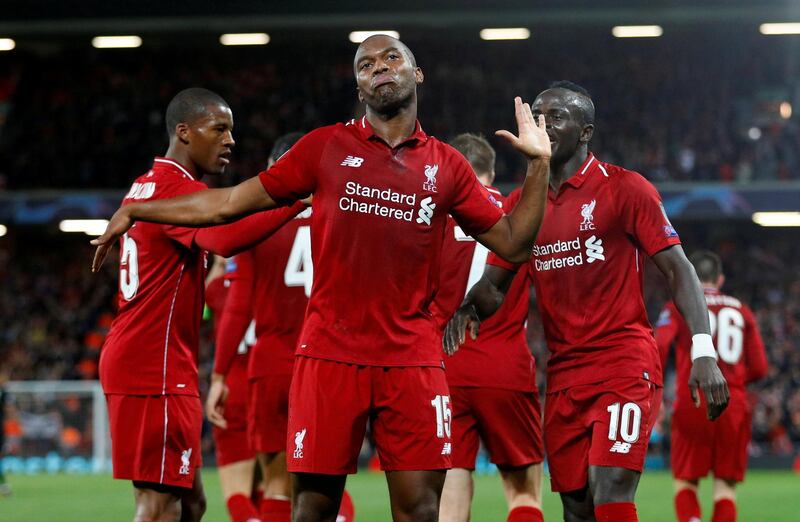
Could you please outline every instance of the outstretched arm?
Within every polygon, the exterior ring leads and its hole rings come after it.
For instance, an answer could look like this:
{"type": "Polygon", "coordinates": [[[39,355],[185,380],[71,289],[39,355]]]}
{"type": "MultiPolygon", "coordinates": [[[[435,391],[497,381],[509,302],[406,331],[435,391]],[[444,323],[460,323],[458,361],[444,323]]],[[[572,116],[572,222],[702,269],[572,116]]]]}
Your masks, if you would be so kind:
{"type": "Polygon", "coordinates": [[[118,209],[112,217],[103,235],[90,242],[97,247],[92,267],[93,272],[98,271],[113,244],[138,220],[173,225],[196,227],[228,223],[255,212],[276,207],[278,205],[265,190],[258,177],[254,177],[235,186],[227,188],[202,190],[173,198],[131,203],[118,209]]]}
{"type": "Polygon", "coordinates": [[[497,135],[506,139],[512,146],[526,157],[528,162],[525,181],[523,185],[520,199],[515,208],[507,215],[502,218],[488,231],[475,237],[478,241],[507,261],[514,263],[526,262],[530,257],[531,249],[543,219],[549,181],[549,166],[551,154],[550,140],[546,130],[544,116],[540,115],[538,121],[532,115],[529,104],[523,103],[518,96],[515,100],[515,110],[519,137],[506,130],[497,131],[497,135]]]}
{"type": "Polygon", "coordinates": [[[709,419],[714,420],[722,413],[728,404],[729,392],[727,384],[716,362],[716,353],[711,342],[710,330],[707,307],[702,288],[693,267],[686,257],[680,245],[674,245],[653,255],[652,259],[667,279],[675,304],[685,320],[693,336],[692,357],[693,361],[689,384],[696,407],[701,404],[697,389],[702,389],[707,401],[709,419]]]}
{"type": "Polygon", "coordinates": [[[479,332],[480,322],[492,316],[500,307],[515,275],[514,271],[491,265],[487,265],[482,277],[470,290],[459,308],[455,313],[446,326],[443,338],[443,350],[449,355],[453,355],[466,340],[466,333],[469,329],[471,339],[475,340],[479,332]]]}

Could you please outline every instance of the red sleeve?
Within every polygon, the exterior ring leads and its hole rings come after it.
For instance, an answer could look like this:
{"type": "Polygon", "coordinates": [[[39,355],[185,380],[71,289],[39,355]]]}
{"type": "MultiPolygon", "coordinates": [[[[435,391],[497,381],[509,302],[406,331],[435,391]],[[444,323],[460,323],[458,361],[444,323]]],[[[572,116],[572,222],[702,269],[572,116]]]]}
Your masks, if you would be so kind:
{"type": "Polygon", "coordinates": [[[229,257],[248,249],[265,240],[307,207],[302,203],[298,201],[290,206],[257,213],[230,224],[200,229],[196,233],[194,240],[195,244],[200,248],[225,257],[229,257]]]}
{"type": "Polygon", "coordinates": [[[651,257],[662,250],[671,246],[681,244],[677,233],[671,224],[667,216],[658,193],[654,186],[639,174],[629,171],[623,171],[618,174],[620,182],[616,192],[617,202],[621,217],[623,226],[627,234],[634,238],[637,244],[651,257]]]}
{"type": "Polygon", "coordinates": [[[464,157],[453,151],[454,183],[454,197],[451,207],[448,211],[467,234],[474,237],[487,231],[491,228],[501,219],[504,214],[494,201],[495,199],[479,181],[471,167],[464,157]]]}
{"type": "Polygon", "coordinates": [[[670,302],[661,312],[657,321],[655,331],[655,338],[661,358],[662,369],[666,368],[666,362],[671,348],[679,333],[681,317],[674,303],[670,302]]]}
{"type": "Polygon", "coordinates": [[[206,303],[215,316],[221,315],[221,312],[224,307],[225,300],[227,295],[227,290],[224,285],[224,277],[217,277],[208,283],[205,290],[205,297],[206,303]]]}
{"type": "Polygon", "coordinates": [[[252,317],[252,291],[254,272],[253,256],[249,251],[231,258],[226,265],[226,277],[230,282],[227,299],[218,326],[216,334],[216,347],[214,359],[214,372],[223,375],[227,374],[241,342],[244,337],[252,317]]]}
{"type": "MultiPolygon", "coordinates": [[[[175,197],[207,189],[207,186],[201,182],[187,179],[181,179],[173,183],[170,183],[164,186],[164,191],[159,197],[159,199],[175,197]]],[[[198,232],[199,228],[193,228],[170,225],[161,225],[167,236],[187,248],[192,248],[194,243],[195,236],[198,232]]]]}
{"type": "Polygon", "coordinates": [[[748,307],[744,306],[746,331],[745,346],[746,383],[748,383],[762,379],[768,374],[768,364],[765,347],[754,315],[748,307]]]}
{"type": "MultiPolygon", "coordinates": [[[[508,270],[516,272],[522,265],[518,264],[510,263],[494,253],[490,251],[487,258],[487,264],[499,267],[508,270]]],[[[517,188],[509,194],[508,198],[506,198],[503,204],[505,213],[508,213],[515,207],[519,200],[521,195],[521,189],[517,188]]]]}
{"type": "Polygon", "coordinates": [[[305,198],[316,190],[318,170],[321,156],[330,138],[337,127],[333,126],[317,129],[305,135],[269,169],[260,173],[259,178],[263,186],[272,199],[281,204],[290,204],[295,201],[305,198]]]}

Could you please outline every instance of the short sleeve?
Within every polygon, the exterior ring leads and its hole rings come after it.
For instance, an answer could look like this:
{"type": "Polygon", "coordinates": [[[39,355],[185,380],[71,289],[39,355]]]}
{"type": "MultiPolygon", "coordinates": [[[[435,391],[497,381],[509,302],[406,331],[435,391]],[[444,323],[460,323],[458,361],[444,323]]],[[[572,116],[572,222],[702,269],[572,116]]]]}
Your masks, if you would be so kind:
{"type": "Polygon", "coordinates": [[[624,170],[620,175],[620,183],[615,192],[622,222],[625,232],[651,257],[662,250],[671,246],[680,244],[680,240],[676,231],[668,219],[659,194],[654,186],[637,173],[624,170]]]}
{"type": "MultiPolygon", "coordinates": [[[[207,186],[202,182],[185,179],[179,181],[167,184],[164,188],[164,192],[160,195],[158,199],[171,198],[207,189],[207,186]]],[[[193,247],[195,236],[199,229],[195,228],[183,227],[171,225],[162,225],[162,229],[166,235],[183,246],[189,249],[193,247]]]]}
{"type": "MultiPolygon", "coordinates": [[[[496,266],[508,270],[516,272],[523,264],[516,264],[508,262],[493,252],[490,251],[487,258],[487,265],[496,266]]],[[[504,203],[504,209],[507,214],[509,212],[515,207],[519,200],[521,195],[521,189],[517,187],[506,199],[504,203]]]]}
{"type": "Polygon", "coordinates": [[[259,174],[259,178],[264,188],[271,198],[280,204],[289,204],[306,197],[315,191],[317,183],[318,168],[323,151],[336,127],[324,127],[309,133],[302,138],[283,155],[273,166],[259,174]]]}
{"type": "Polygon", "coordinates": [[[461,155],[454,152],[454,193],[453,202],[449,212],[467,234],[474,237],[487,231],[491,228],[501,219],[504,214],[502,209],[498,207],[494,197],[480,183],[469,164],[461,155]]]}

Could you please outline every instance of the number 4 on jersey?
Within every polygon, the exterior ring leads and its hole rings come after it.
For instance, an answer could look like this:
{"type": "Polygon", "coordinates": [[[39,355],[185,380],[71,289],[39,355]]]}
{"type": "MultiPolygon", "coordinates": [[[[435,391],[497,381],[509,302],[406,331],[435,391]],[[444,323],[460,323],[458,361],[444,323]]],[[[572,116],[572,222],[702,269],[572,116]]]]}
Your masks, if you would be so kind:
{"type": "Polygon", "coordinates": [[[310,226],[299,227],[294,241],[292,247],[284,274],[284,281],[287,287],[303,286],[307,297],[310,296],[313,278],[313,265],[311,253],[311,249],[310,226]]]}

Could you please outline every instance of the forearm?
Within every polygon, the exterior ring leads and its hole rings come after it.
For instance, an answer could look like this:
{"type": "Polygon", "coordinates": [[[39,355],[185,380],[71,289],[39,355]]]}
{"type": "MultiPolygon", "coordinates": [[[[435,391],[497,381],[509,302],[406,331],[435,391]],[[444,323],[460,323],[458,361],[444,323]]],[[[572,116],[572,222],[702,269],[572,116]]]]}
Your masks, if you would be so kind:
{"type": "Polygon", "coordinates": [[[687,263],[688,267],[677,268],[668,279],[669,285],[675,304],[683,317],[692,335],[701,334],[710,334],[710,329],[707,305],[702,287],[691,265],[687,263]]]}
{"type": "Polygon", "coordinates": [[[195,242],[200,248],[225,257],[230,257],[252,247],[268,238],[307,207],[302,202],[297,202],[291,206],[257,213],[233,223],[201,229],[196,233],[195,242]]]}
{"type": "Polygon", "coordinates": [[[247,331],[251,318],[249,314],[237,311],[225,311],[219,323],[216,339],[216,348],[214,356],[214,373],[225,375],[229,372],[232,363],[237,353],[239,346],[247,331]]]}
{"type": "Polygon", "coordinates": [[[473,306],[480,320],[482,321],[492,316],[502,305],[509,287],[514,276],[514,272],[490,265],[488,265],[481,279],[470,289],[461,306],[473,306]]]}
{"type": "Polygon", "coordinates": [[[546,204],[549,179],[549,158],[528,160],[528,167],[519,202],[509,214],[504,217],[487,233],[478,238],[485,245],[504,259],[513,263],[521,263],[530,259],[532,247],[542,223],[546,204]]]}

